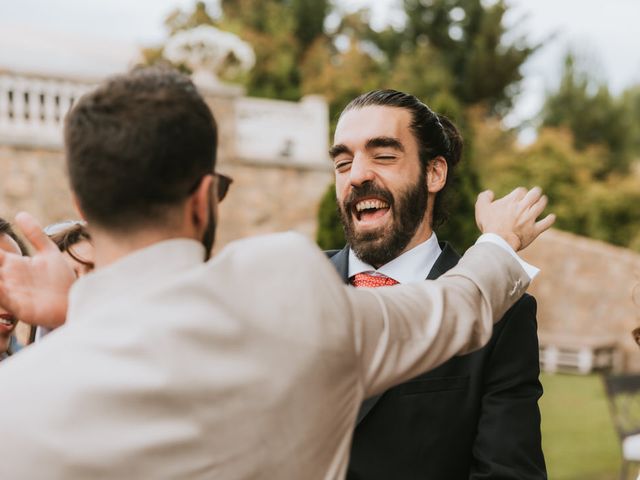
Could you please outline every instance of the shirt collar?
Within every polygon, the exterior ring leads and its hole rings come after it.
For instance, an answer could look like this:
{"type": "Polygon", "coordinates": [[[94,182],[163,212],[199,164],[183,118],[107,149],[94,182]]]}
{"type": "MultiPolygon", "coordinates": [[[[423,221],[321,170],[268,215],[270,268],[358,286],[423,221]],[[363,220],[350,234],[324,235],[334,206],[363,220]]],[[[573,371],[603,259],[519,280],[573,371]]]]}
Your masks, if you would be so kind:
{"type": "Polygon", "coordinates": [[[356,274],[366,272],[377,274],[381,274],[394,279],[400,283],[408,283],[424,281],[441,253],[441,251],[436,234],[433,232],[429,239],[409,250],[377,269],[358,258],[351,248],[349,249],[348,272],[349,279],[356,274]]]}
{"type": "Polygon", "coordinates": [[[205,254],[203,245],[195,240],[179,238],[159,242],[130,254],[109,265],[84,276],[74,283],[70,292],[67,322],[82,317],[85,311],[91,311],[99,302],[108,301],[124,293],[131,296],[148,285],[171,278],[174,274],[204,263],[205,254]]]}

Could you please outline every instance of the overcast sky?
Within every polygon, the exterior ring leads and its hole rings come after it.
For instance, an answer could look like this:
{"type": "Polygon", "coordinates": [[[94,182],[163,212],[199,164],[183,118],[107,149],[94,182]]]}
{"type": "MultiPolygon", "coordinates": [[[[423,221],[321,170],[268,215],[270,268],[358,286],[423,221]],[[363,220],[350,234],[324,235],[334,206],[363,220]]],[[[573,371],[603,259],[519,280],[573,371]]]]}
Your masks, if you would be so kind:
{"type": "MultiPolygon", "coordinates": [[[[99,77],[125,69],[133,60],[142,45],[154,44],[164,39],[163,18],[176,7],[190,7],[195,0],[0,0],[0,68],[29,72],[64,74],[99,77]]],[[[570,48],[575,49],[593,71],[617,93],[632,84],[640,83],[640,41],[637,32],[640,15],[640,0],[507,0],[512,7],[507,20],[510,24],[517,24],[515,31],[525,34],[533,43],[556,35],[524,65],[525,80],[513,120],[517,121],[532,116],[540,107],[544,91],[556,85],[564,53],[570,48]]],[[[363,5],[372,5],[374,9],[374,22],[379,25],[387,21],[399,21],[399,14],[393,12],[393,0],[337,0],[343,8],[353,9],[363,5]]]]}

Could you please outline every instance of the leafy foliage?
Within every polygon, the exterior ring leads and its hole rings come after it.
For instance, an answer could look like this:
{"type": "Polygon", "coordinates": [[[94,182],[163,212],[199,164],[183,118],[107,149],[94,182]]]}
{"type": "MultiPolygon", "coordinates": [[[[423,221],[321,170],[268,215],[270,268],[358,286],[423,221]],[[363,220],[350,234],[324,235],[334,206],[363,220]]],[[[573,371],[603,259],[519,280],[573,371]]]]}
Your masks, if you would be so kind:
{"type": "Polygon", "coordinates": [[[574,56],[570,54],[565,59],[564,73],[558,89],[547,98],[543,115],[543,127],[567,127],[573,134],[575,147],[580,151],[592,145],[603,145],[607,150],[600,160],[598,174],[601,178],[613,172],[627,173],[631,158],[630,153],[632,138],[629,134],[629,120],[624,103],[614,98],[605,84],[596,84],[587,73],[577,68],[574,56]]]}
{"type": "MultiPolygon", "coordinates": [[[[504,22],[509,7],[505,0],[402,0],[406,23],[377,30],[371,27],[368,9],[346,14],[329,0],[220,0],[221,14],[211,15],[205,2],[196,2],[191,10],[175,10],[164,22],[169,34],[204,24],[233,32],[254,46],[257,65],[240,79],[250,95],[295,100],[306,94],[323,94],[329,102],[332,132],[340,112],[349,101],[363,92],[378,88],[393,88],[414,94],[438,112],[448,115],[462,130],[466,147],[448,203],[449,222],[436,231],[440,238],[449,240],[462,251],[477,236],[473,213],[476,194],[485,187],[503,195],[518,185],[541,185],[549,196],[551,209],[558,214],[557,227],[640,250],[640,171],[637,167],[640,156],[640,87],[636,86],[615,97],[603,82],[597,82],[569,54],[558,89],[548,94],[537,141],[525,148],[518,146],[515,133],[504,128],[500,120],[513,103],[522,76],[520,67],[540,45],[533,45],[507,31],[504,22]]],[[[318,214],[318,243],[325,248],[339,248],[345,240],[337,214],[333,186],[328,187],[318,214]]],[[[144,50],[147,63],[163,61],[162,45],[144,50]]]]}
{"type": "Polygon", "coordinates": [[[552,210],[557,214],[557,228],[603,240],[615,244],[640,250],[640,179],[636,176],[610,176],[604,179],[600,178],[601,159],[608,154],[604,146],[592,146],[579,150],[575,147],[572,133],[568,129],[546,128],[541,131],[536,142],[525,148],[518,147],[512,133],[505,132],[496,125],[478,124],[477,148],[480,154],[475,158],[483,160],[482,183],[500,195],[506,194],[516,185],[540,185],[548,196],[552,210]]]}
{"type": "Polygon", "coordinates": [[[416,60],[422,59],[416,48],[411,46],[426,42],[442,53],[445,64],[453,79],[451,89],[456,97],[465,105],[481,103],[486,104],[491,112],[504,112],[511,106],[512,98],[515,91],[512,87],[521,80],[520,67],[537,47],[528,45],[524,37],[507,44],[505,37],[506,29],[503,23],[504,16],[508,8],[504,1],[499,1],[489,6],[481,0],[404,0],[404,9],[408,19],[406,28],[401,34],[404,38],[405,48],[416,53],[416,60]]]}
{"type": "Polygon", "coordinates": [[[318,214],[318,228],[316,236],[316,241],[320,248],[327,250],[342,248],[345,244],[345,239],[338,212],[338,207],[336,202],[335,185],[331,184],[325,192],[320,203],[318,214]]]}

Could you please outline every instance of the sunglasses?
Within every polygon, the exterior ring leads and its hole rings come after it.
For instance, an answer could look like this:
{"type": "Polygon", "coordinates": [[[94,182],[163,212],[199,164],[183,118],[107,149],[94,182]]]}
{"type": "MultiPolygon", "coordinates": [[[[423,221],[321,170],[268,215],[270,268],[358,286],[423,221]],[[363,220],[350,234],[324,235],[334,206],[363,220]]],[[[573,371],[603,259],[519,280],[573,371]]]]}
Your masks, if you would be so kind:
{"type": "Polygon", "coordinates": [[[219,173],[213,173],[217,180],[217,199],[220,203],[225,197],[233,180],[232,178],[226,175],[219,173]]]}
{"type": "MultiPolygon", "coordinates": [[[[216,194],[218,202],[221,202],[226,196],[228,192],[230,186],[233,181],[231,177],[220,173],[214,172],[213,174],[216,179],[216,194]]],[[[189,195],[196,191],[202,181],[201,177],[192,187],[189,191],[189,195]]]]}

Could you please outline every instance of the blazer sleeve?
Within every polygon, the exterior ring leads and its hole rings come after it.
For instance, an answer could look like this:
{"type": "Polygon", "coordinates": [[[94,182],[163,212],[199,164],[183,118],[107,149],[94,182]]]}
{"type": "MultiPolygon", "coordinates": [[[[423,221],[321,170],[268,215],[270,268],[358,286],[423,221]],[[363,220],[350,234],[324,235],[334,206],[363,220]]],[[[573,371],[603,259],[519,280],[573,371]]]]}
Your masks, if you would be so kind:
{"type": "Polygon", "coordinates": [[[509,253],[494,244],[482,243],[469,249],[457,266],[436,280],[388,288],[362,289],[347,288],[351,311],[354,345],[365,399],[437,366],[457,354],[466,353],[483,346],[491,336],[493,322],[500,318],[525,291],[530,281],[525,271],[509,253]]]}
{"type": "Polygon", "coordinates": [[[528,480],[547,478],[544,456],[541,447],[540,415],[538,401],[543,392],[539,379],[539,358],[536,315],[536,301],[532,296],[524,295],[496,326],[498,335],[486,371],[485,390],[482,396],[478,430],[473,449],[473,458],[470,479],[477,480],[494,478],[528,480]]]}

